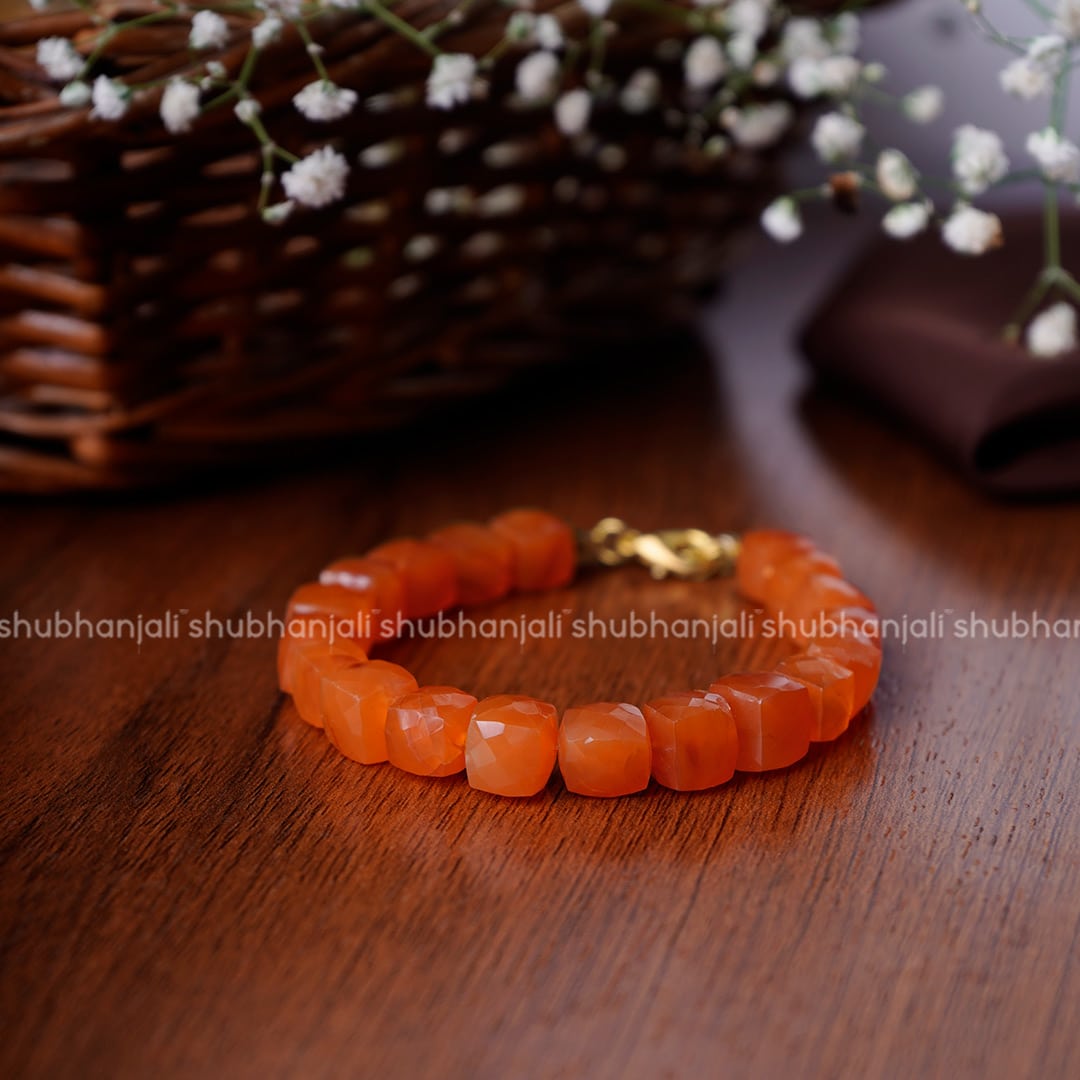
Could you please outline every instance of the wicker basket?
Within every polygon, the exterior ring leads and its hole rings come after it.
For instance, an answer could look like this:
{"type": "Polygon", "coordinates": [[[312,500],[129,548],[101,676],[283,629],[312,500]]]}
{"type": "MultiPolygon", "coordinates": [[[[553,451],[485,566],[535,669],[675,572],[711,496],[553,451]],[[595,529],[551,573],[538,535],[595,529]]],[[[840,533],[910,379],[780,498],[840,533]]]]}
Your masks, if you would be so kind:
{"type": "MultiPolygon", "coordinates": [[[[33,63],[33,44],[44,35],[91,33],[85,13],[38,15],[0,27],[0,488],[34,490],[149,484],[198,468],[254,458],[306,441],[396,425],[438,401],[496,386],[523,365],[566,355],[568,342],[632,335],[681,313],[716,272],[733,231],[756,214],[775,186],[771,156],[736,153],[718,162],[688,150],[665,125],[663,109],[631,117],[613,108],[594,117],[595,140],[576,146],[553,130],[548,110],[513,110],[497,102],[514,64],[497,70],[491,99],[445,114],[423,104],[427,57],[371,19],[337,13],[316,30],[333,80],[360,92],[366,107],[314,132],[290,105],[290,97],[311,78],[310,61],[295,36],[274,48],[274,85],[254,83],[270,128],[291,146],[337,140],[365,164],[353,169],[345,203],[296,215],[279,229],[264,225],[253,209],[260,168],[250,135],[225,108],[203,116],[189,135],[177,138],[162,130],[153,101],[140,103],[120,125],[91,120],[86,109],[63,109],[33,63]]],[[[114,73],[144,82],[191,65],[184,25],[161,23],[119,36],[125,52],[106,55],[114,73]]],[[[647,62],[661,71],[673,96],[681,79],[677,63],[657,62],[657,45],[672,25],[643,14],[613,39],[609,68],[626,73],[647,62]]],[[[479,53],[495,42],[507,15],[494,0],[480,0],[444,46],[479,53]]],[[[419,26],[445,12],[442,2],[407,0],[395,9],[419,26]]],[[[536,8],[557,12],[568,26],[581,17],[577,4],[542,1],[536,8]]],[[[240,47],[220,56],[232,71],[244,58],[240,47]]],[[[124,14],[149,10],[138,2],[117,5],[124,14]]]]}

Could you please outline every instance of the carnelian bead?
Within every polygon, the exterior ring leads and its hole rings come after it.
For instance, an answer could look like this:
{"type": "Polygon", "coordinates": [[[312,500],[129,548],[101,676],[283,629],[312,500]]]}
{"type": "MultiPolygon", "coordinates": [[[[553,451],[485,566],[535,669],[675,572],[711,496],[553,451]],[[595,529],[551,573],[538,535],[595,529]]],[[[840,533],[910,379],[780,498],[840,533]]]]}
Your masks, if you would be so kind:
{"type": "Polygon", "coordinates": [[[855,678],[852,670],[825,656],[815,656],[802,653],[786,658],[775,667],[777,672],[805,685],[809,691],[814,713],[814,722],[810,734],[811,741],[826,741],[834,739],[845,731],[855,713],[855,678]]]}
{"type": "Polygon", "coordinates": [[[393,701],[387,712],[385,726],[387,752],[390,763],[401,769],[421,776],[449,776],[465,769],[464,749],[469,722],[477,702],[476,698],[455,688],[439,686],[420,688],[393,701]]]}
{"type": "Polygon", "coordinates": [[[863,709],[869,701],[877,684],[880,673],[882,657],[880,648],[862,634],[852,632],[842,637],[832,637],[809,645],[806,650],[808,655],[826,657],[851,670],[854,676],[854,694],[853,711],[857,713],[863,709]]]}
{"type": "Polygon", "coordinates": [[[858,607],[873,611],[873,604],[863,593],[844,579],[828,574],[812,574],[802,586],[776,613],[791,623],[782,628],[800,643],[815,639],[828,623],[828,616],[831,611],[843,608],[858,607]]]}
{"type": "Polygon", "coordinates": [[[754,530],[744,534],[737,562],[735,579],[738,591],[750,600],[760,603],[764,601],[769,582],[781,563],[797,554],[813,552],[815,548],[812,542],[804,536],[783,530],[754,530]]]}
{"type": "Polygon", "coordinates": [[[562,520],[546,512],[528,509],[520,509],[507,512],[492,519],[490,523],[492,529],[510,543],[513,553],[513,582],[516,589],[523,591],[543,590],[563,586],[573,578],[577,560],[577,547],[573,530],[562,520]]]}
{"type": "Polygon", "coordinates": [[[776,565],[772,574],[762,587],[762,600],[765,606],[773,610],[780,608],[801,589],[813,574],[826,574],[839,577],[841,572],[839,565],[835,559],[815,549],[797,554],[784,560],[776,565]]]}
{"type": "Polygon", "coordinates": [[[634,705],[606,702],[568,709],[565,713],[559,734],[559,767],[566,787],[575,793],[589,796],[610,797],[632,794],[647,787],[651,773],[651,750],[647,726],[642,711],[634,705]]]}
{"type": "MultiPolygon", "coordinates": [[[[278,643],[277,666],[279,687],[283,692],[291,694],[295,688],[297,664],[303,653],[309,649],[329,646],[327,639],[321,636],[315,628],[310,631],[301,618],[288,621],[285,632],[278,643]]],[[[350,656],[358,662],[366,661],[366,652],[359,643],[347,638],[336,638],[333,644],[333,650],[344,655],[350,656]]]]}
{"type": "Polygon", "coordinates": [[[469,783],[473,788],[499,795],[525,797],[538,793],[547,784],[556,762],[558,743],[558,714],[553,705],[524,696],[500,695],[481,700],[475,708],[467,730],[465,749],[466,769],[469,783]]]}
{"type": "Polygon", "coordinates": [[[417,680],[404,667],[385,661],[375,660],[367,663],[327,674],[322,681],[321,692],[322,712],[328,739],[345,756],[365,764],[374,764],[387,760],[386,722],[388,709],[391,702],[417,689],[417,680]]]}
{"type": "Polygon", "coordinates": [[[403,537],[378,546],[368,553],[368,558],[391,565],[400,574],[405,590],[404,615],[409,619],[426,617],[453,606],[457,601],[456,578],[453,559],[445,550],[427,542],[403,537]]]}
{"type": "Polygon", "coordinates": [[[642,709],[648,729],[652,752],[652,775],[661,785],[681,791],[701,790],[725,783],[734,775],[738,753],[737,730],[730,705],[719,695],[694,690],[662,697],[646,703],[642,709]]]}
{"type": "Polygon", "coordinates": [[[343,653],[330,646],[318,646],[303,650],[297,661],[293,698],[295,707],[302,718],[311,725],[320,728],[325,726],[322,699],[322,682],[327,676],[357,667],[366,659],[343,653]]]}
{"type": "Polygon", "coordinates": [[[401,575],[394,567],[385,562],[366,557],[351,557],[334,561],[322,571],[319,579],[321,584],[340,587],[368,594],[372,600],[372,639],[382,641],[393,639],[398,631],[397,621],[404,616],[406,601],[405,585],[401,575]]]}
{"type": "Polygon", "coordinates": [[[738,733],[739,750],[736,768],[740,771],[763,771],[785,767],[799,760],[808,752],[814,717],[809,692],[804,685],[784,676],[770,672],[729,675],[712,684],[708,691],[722,695],[731,707],[738,733]]]}
{"type": "Polygon", "coordinates": [[[811,642],[822,643],[835,637],[843,638],[853,635],[870,641],[880,649],[881,645],[881,634],[880,617],[874,612],[860,607],[844,607],[830,610],[824,613],[813,637],[806,640],[805,645],[811,642]]]}
{"type": "Polygon", "coordinates": [[[365,649],[370,644],[371,614],[374,607],[373,599],[369,594],[335,585],[327,585],[312,581],[301,586],[291,595],[286,612],[286,623],[305,627],[303,632],[329,640],[351,639],[365,649]]]}
{"type": "Polygon", "coordinates": [[[486,526],[464,522],[450,525],[429,535],[428,541],[446,550],[454,560],[459,602],[465,605],[477,605],[491,602],[506,596],[512,586],[513,548],[507,539],[486,526]]]}

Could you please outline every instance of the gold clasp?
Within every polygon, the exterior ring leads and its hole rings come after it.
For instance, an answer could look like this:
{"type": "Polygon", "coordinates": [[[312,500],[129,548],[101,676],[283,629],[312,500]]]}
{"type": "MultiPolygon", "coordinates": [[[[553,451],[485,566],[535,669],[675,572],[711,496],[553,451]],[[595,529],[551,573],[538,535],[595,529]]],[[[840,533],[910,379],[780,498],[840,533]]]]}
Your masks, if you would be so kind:
{"type": "Polygon", "coordinates": [[[741,543],[736,535],[725,533],[714,535],[698,528],[668,529],[645,532],[632,528],[619,518],[609,517],[603,519],[592,528],[579,534],[579,562],[583,565],[619,566],[633,561],[647,567],[654,578],[661,579],[669,576],[692,580],[701,580],[733,572],[741,543]]]}

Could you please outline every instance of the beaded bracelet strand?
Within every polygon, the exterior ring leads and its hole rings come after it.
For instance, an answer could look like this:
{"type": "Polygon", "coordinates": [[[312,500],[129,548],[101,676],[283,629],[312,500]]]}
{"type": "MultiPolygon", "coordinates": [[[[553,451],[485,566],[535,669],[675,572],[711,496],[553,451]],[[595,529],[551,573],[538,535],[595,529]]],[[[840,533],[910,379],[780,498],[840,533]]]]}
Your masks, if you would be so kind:
{"type": "Polygon", "coordinates": [[[586,796],[617,796],[642,791],[652,779],[675,790],[699,790],[723,784],[738,771],[757,772],[785,767],[803,758],[812,742],[836,739],[869,701],[881,669],[880,627],[871,601],[843,578],[839,565],[804,536],[774,529],[716,536],[694,529],[640,532],[611,517],[580,535],[559,518],[543,511],[519,508],[495,517],[487,524],[453,523],[423,539],[393,539],[358,557],[334,561],[315,582],[300,586],[290,599],[278,657],[279,683],[306,722],[322,729],[341,754],[364,764],[387,762],[416,775],[445,776],[465,771],[472,787],[498,795],[527,797],[546,786],[557,763],[567,789],[586,796]],[[617,565],[640,562],[655,575],[699,580],[733,572],[739,593],[781,620],[800,649],[767,671],[726,675],[705,689],[678,692],[638,705],[606,701],[567,709],[560,722],[555,706],[523,695],[499,695],[482,700],[451,686],[422,686],[400,665],[367,657],[371,647],[392,637],[401,619],[422,619],[452,607],[488,604],[512,592],[557,588],[569,583],[580,565],[617,565]]]}

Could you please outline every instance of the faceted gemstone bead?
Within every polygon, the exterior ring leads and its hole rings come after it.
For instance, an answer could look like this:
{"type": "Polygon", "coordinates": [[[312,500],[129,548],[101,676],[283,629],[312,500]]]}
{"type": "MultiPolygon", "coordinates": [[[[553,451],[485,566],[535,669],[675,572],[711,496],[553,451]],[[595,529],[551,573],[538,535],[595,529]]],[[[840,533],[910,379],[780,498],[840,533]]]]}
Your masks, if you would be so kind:
{"type": "Polygon", "coordinates": [[[645,704],[642,710],[648,729],[652,752],[652,776],[665,787],[683,791],[702,790],[725,783],[734,775],[738,753],[738,735],[731,707],[720,695],[696,691],[688,691],[659,698],[645,704]]]}
{"type": "Polygon", "coordinates": [[[822,616],[836,609],[858,607],[873,610],[873,604],[862,592],[845,580],[830,574],[812,574],[791,598],[775,611],[794,624],[794,637],[800,641],[813,639],[827,622],[822,616]]]}
{"type": "Polygon", "coordinates": [[[764,602],[769,582],[774,575],[779,564],[798,554],[810,553],[815,550],[813,543],[805,536],[782,530],[754,530],[744,534],[736,566],[736,585],[739,592],[749,599],[758,603],[764,602]]]}
{"type": "Polygon", "coordinates": [[[465,757],[468,780],[473,788],[499,795],[526,797],[538,793],[547,784],[555,764],[558,745],[558,715],[554,706],[525,696],[500,695],[484,699],[477,704],[468,726],[465,748],[465,757]]]}
{"type": "Polygon", "coordinates": [[[577,560],[577,546],[573,530],[562,520],[546,512],[529,509],[518,509],[507,512],[492,519],[491,528],[510,543],[513,554],[513,587],[521,591],[538,591],[563,586],[573,578],[577,560]]]}
{"type": "Polygon", "coordinates": [[[588,796],[609,797],[631,794],[647,788],[651,773],[651,751],[648,730],[642,711],[638,707],[622,703],[599,703],[566,710],[559,734],[559,766],[566,787],[575,793],[588,796]]]}
{"type": "Polygon", "coordinates": [[[303,720],[319,729],[325,726],[322,698],[322,682],[327,677],[359,666],[365,663],[354,655],[345,654],[330,646],[316,646],[302,650],[297,660],[293,696],[294,705],[303,720]]]}
{"type": "Polygon", "coordinates": [[[421,776],[446,776],[461,772],[465,767],[465,744],[468,726],[478,699],[453,687],[422,687],[392,702],[387,712],[385,729],[387,754],[390,763],[401,769],[421,776]]]}
{"type": "Polygon", "coordinates": [[[512,587],[513,547],[507,539],[486,526],[464,522],[447,526],[429,535],[428,541],[446,550],[454,560],[459,602],[465,605],[478,605],[492,602],[506,596],[512,587]]]}
{"type": "Polygon", "coordinates": [[[369,558],[389,565],[399,572],[405,587],[405,618],[412,619],[426,617],[453,606],[458,601],[454,560],[445,549],[424,541],[403,538],[390,541],[371,550],[368,554],[369,558]]]}
{"type": "Polygon", "coordinates": [[[404,667],[386,661],[377,660],[328,674],[322,681],[322,712],[328,739],[345,756],[365,764],[387,761],[386,722],[390,703],[417,689],[417,680],[404,667]]]}
{"type": "MultiPolygon", "coordinates": [[[[308,629],[301,620],[294,620],[286,624],[286,630],[279,642],[277,658],[278,684],[282,692],[292,694],[295,688],[297,665],[302,654],[312,648],[327,648],[329,643],[315,632],[313,637],[307,633],[308,629]]],[[[350,657],[361,663],[367,659],[365,650],[356,642],[350,639],[335,639],[333,651],[350,657]]]]}
{"type": "Polygon", "coordinates": [[[772,574],[762,587],[762,600],[766,607],[773,610],[783,607],[806,583],[813,574],[824,574],[839,577],[841,573],[839,565],[832,557],[816,550],[799,553],[776,564],[772,574]]]}
{"type": "Polygon", "coordinates": [[[853,631],[842,637],[834,637],[818,642],[811,643],[805,651],[811,656],[823,656],[836,662],[851,670],[854,677],[854,690],[853,713],[859,713],[869,701],[878,682],[881,667],[882,655],[880,648],[864,635],[853,631]]]}
{"type": "Polygon", "coordinates": [[[814,720],[810,736],[812,741],[827,741],[836,738],[846,730],[855,712],[855,679],[852,670],[825,656],[816,656],[800,653],[782,660],[775,668],[777,672],[805,685],[809,692],[814,712],[814,720]]]}
{"type": "Polygon", "coordinates": [[[346,588],[368,594],[372,600],[372,639],[381,641],[389,640],[396,636],[397,622],[404,614],[406,604],[405,585],[400,573],[388,563],[366,557],[351,557],[334,561],[322,571],[319,579],[321,584],[346,588]]]}
{"type": "Polygon", "coordinates": [[[881,642],[880,618],[874,611],[858,607],[844,607],[830,610],[819,631],[813,639],[819,643],[833,637],[844,637],[853,632],[864,636],[880,648],[881,642]]]}
{"type": "Polygon", "coordinates": [[[738,733],[739,750],[736,768],[740,771],[762,771],[785,767],[801,759],[808,752],[814,719],[809,692],[805,686],[785,676],[769,672],[729,675],[712,684],[708,691],[722,695],[731,707],[738,733]]]}
{"type": "Polygon", "coordinates": [[[292,624],[292,629],[313,637],[317,636],[331,640],[350,639],[366,649],[370,644],[371,615],[374,605],[372,597],[366,593],[336,585],[328,585],[312,582],[300,586],[291,596],[286,609],[286,624],[292,624]]]}

